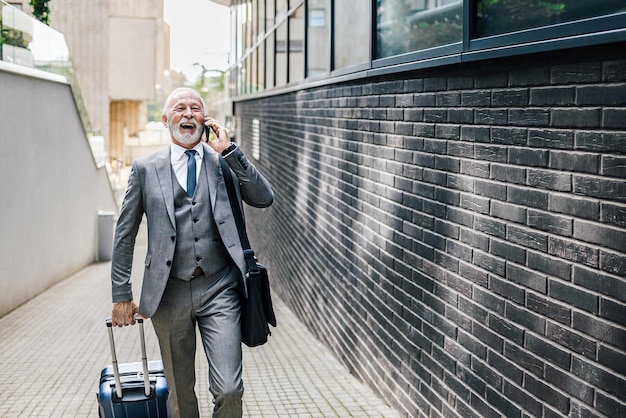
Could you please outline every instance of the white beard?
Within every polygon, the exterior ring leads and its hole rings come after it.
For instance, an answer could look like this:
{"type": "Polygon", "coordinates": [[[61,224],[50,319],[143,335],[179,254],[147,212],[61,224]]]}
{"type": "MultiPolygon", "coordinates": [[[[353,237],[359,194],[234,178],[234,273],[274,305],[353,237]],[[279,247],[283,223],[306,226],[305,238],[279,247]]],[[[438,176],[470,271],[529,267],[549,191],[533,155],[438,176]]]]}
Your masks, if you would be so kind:
{"type": "Polygon", "coordinates": [[[169,125],[170,135],[178,142],[185,145],[191,145],[196,143],[200,138],[203,132],[200,125],[194,120],[186,120],[182,121],[175,125],[169,125]],[[183,123],[192,123],[196,126],[196,130],[194,134],[186,133],[180,133],[180,125],[183,123]]]}

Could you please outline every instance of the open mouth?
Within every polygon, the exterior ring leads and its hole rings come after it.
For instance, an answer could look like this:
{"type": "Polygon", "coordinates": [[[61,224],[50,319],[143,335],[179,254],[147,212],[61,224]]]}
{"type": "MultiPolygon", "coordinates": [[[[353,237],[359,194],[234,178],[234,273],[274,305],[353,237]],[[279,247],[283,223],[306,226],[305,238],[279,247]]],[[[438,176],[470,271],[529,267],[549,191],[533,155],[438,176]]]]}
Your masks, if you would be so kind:
{"type": "Polygon", "coordinates": [[[181,123],[180,126],[183,130],[194,130],[196,127],[196,125],[192,123],[181,123]]]}

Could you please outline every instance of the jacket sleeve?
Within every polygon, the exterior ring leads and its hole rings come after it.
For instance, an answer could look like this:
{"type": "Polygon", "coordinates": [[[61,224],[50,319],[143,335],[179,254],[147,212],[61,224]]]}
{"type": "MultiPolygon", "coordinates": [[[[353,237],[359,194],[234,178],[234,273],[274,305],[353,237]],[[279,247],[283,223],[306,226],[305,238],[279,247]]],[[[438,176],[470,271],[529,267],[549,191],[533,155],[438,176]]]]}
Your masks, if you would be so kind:
{"type": "Polygon", "coordinates": [[[112,289],[112,303],[125,302],[133,300],[131,277],[131,273],[133,261],[133,255],[136,238],[141,221],[144,213],[140,175],[136,162],[133,162],[128,182],[128,186],[126,192],[122,205],[116,227],[115,234],[112,257],[111,275],[112,289]]]}
{"type": "Polygon", "coordinates": [[[271,205],[274,198],[274,194],[270,184],[265,178],[247,158],[238,147],[231,153],[224,158],[237,177],[241,189],[242,199],[249,205],[253,207],[263,208],[271,205]]]}

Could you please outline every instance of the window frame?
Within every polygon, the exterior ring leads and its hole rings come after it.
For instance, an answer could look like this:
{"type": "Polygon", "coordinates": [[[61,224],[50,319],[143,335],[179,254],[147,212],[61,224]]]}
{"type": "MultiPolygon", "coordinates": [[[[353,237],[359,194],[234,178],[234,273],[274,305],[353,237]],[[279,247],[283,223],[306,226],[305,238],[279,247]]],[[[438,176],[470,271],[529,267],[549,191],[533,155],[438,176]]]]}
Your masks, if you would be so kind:
{"type": "MultiPolygon", "coordinates": [[[[507,33],[479,38],[473,38],[475,19],[476,0],[463,0],[462,41],[450,44],[388,57],[374,59],[377,45],[376,0],[368,2],[370,26],[370,58],[368,62],[337,69],[334,60],[335,47],[334,36],[336,18],[334,8],[334,3],[341,0],[331,0],[328,19],[330,26],[330,45],[328,49],[330,66],[330,70],[326,73],[309,76],[307,54],[308,21],[307,17],[308,4],[307,0],[289,0],[287,11],[281,11],[271,28],[264,28],[257,42],[247,48],[241,57],[235,57],[235,62],[231,63],[231,68],[236,69],[246,58],[253,48],[259,48],[270,36],[284,20],[288,20],[298,7],[305,7],[303,43],[305,49],[304,73],[302,79],[295,81],[287,80],[286,84],[269,86],[266,82],[260,91],[250,94],[241,94],[230,98],[235,101],[244,100],[251,97],[268,95],[355,79],[418,69],[435,67],[459,63],[545,52],[617,42],[626,41],[626,12],[621,12],[507,33]]],[[[271,74],[265,69],[265,77],[276,77],[276,64],[271,74]]],[[[275,59],[276,52],[274,48],[273,57],[264,55],[265,60],[275,59]]],[[[276,0],[258,0],[264,4],[276,0]]],[[[288,31],[286,45],[290,41],[288,31]]],[[[237,28],[232,33],[237,34],[237,28]]]]}

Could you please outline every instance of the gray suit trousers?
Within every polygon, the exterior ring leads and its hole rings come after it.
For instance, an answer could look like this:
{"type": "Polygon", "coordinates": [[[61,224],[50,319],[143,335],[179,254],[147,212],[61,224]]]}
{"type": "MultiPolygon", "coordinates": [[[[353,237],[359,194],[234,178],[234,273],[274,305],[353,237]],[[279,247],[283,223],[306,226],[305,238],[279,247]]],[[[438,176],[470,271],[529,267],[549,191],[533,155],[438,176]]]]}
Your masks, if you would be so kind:
{"type": "Polygon", "coordinates": [[[196,325],[198,327],[209,367],[209,387],[214,399],[213,417],[241,417],[243,389],[242,374],[242,358],[240,320],[240,271],[234,266],[230,265],[221,271],[211,276],[203,276],[187,281],[170,278],[158,309],[151,319],[158,338],[166,377],[170,393],[170,405],[173,418],[199,418],[198,404],[194,388],[195,382],[196,325]]]}

